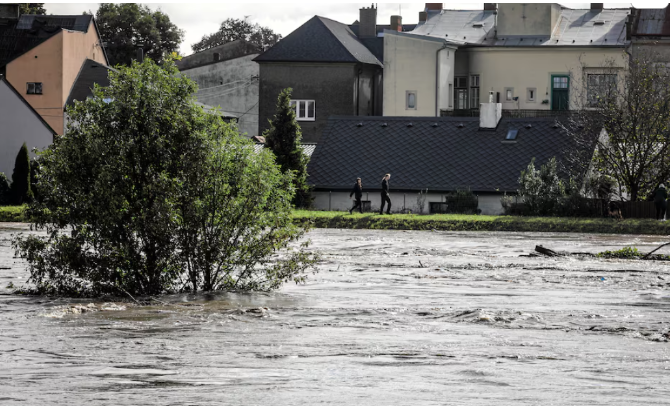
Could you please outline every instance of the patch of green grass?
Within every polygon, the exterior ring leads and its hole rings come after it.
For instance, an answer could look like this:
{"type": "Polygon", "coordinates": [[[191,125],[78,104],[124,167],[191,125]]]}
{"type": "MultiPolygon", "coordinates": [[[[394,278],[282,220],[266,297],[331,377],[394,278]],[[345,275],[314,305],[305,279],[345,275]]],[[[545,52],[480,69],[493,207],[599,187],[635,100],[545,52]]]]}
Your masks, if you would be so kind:
{"type": "Polygon", "coordinates": [[[27,222],[28,220],[24,213],[25,206],[0,206],[0,222],[27,222]]]}
{"type": "Polygon", "coordinates": [[[607,258],[615,258],[630,259],[634,259],[639,258],[643,256],[643,254],[639,252],[637,248],[633,247],[625,247],[619,250],[611,251],[605,251],[597,254],[596,257],[607,258]]]}
{"type": "Polygon", "coordinates": [[[445,214],[424,215],[408,214],[381,215],[374,213],[355,213],[351,215],[345,212],[294,210],[293,215],[294,221],[299,224],[308,222],[317,228],[381,229],[414,230],[471,231],[507,231],[596,233],[670,235],[670,224],[649,219],[629,219],[621,221],[604,218],[575,218],[499,216],[445,214]]]}

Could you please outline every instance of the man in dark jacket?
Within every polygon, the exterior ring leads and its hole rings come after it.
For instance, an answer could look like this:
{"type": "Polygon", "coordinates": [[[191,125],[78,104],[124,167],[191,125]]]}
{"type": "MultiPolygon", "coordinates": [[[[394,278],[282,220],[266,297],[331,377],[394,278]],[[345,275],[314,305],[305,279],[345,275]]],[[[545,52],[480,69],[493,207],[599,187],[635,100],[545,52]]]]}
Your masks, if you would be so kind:
{"type": "Polygon", "coordinates": [[[385,204],[388,203],[386,214],[390,215],[391,205],[391,200],[389,194],[389,186],[390,174],[386,174],[382,179],[382,183],[381,202],[380,215],[383,214],[385,204]]]}
{"type": "Polygon", "coordinates": [[[361,214],[362,214],[362,205],[361,201],[362,197],[362,182],[360,177],[357,179],[353,189],[351,193],[350,192],[350,197],[352,197],[352,195],[355,195],[355,204],[349,211],[351,215],[353,211],[353,210],[357,208],[358,207],[361,214]]]}
{"type": "Polygon", "coordinates": [[[665,215],[667,207],[667,202],[666,200],[668,196],[665,186],[661,184],[655,193],[654,198],[654,203],[656,207],[656,219],[658,220],[665,221],[665,215]]]}

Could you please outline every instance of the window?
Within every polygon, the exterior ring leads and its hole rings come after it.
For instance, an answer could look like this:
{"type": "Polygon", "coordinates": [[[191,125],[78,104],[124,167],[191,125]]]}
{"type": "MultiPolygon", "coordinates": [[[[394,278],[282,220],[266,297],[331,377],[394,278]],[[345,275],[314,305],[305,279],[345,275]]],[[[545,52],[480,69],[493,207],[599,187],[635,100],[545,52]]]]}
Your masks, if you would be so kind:
{"type": "Polygon", "coordinates": [[[417,109],[416,104],[417,106],[417,92],[415,91],[406,91],[406,109],[409,110],[415,110],[417,109]]]}
{"type": "MultiPolygon", "coordinates": [[[[449,84],[449,91],[448,95],[451,96],[453,91],[453,84],[449,84]]],[[[452,108],[453,106],[453,102],[452,104],[453,99],[449,99],[449,108],[452,108]]]]}
{"type": "Polygon", "coordinates": [[[478,75],[470,75],[470,103],[471,101],[470,108],[479,108],[480,101],[479,100],[479,96],[480,76],[478,75]]]}
{"type": "Polygon", "coordinates": [[[42,94],[42,83],[40,82],[31,82],[27,83],[27,94],[42,94]]]}
{"type": "Polygon", "coordinates": [[[534,102],[536,101],[537,89],[535,88],[527,88],[527,101],[530,102],[534,102]]]}
{"type": "Polygon", "coordinates": [[[220,59],[220,53],[216,52],[217,53],[213,53],[213,60],[215,61],[219,61],[220,59]]]}
{"type": "Polygon", "coordinates": [[[459,110],[468,109],[467,100],[467,79],[469,79],[465,76],[463,77],[455,77],[454,80],[455,89],[454,94],[454,101],[455,109],[459,110]]]}
{"type": "Polygon", "coordinates": [[[515,140],[518,134],[518,129],[509,129],[506,138],[506,140],[515,140]]]}
{"type": "Polygon", "coordinates": [[[514,92],[513,88],[505,88],[505,101],[510,102],[514,101],[514,92]]]}
{"type": "Polygon", "coordinates": [[[291,100],[291,106],[296,114],[296,119],[299,121],[315,121],[315,100],[291,100]]]}
{"type": "Polygon", "coordinates": [[[614,96],[616,89],[616,74],[589,74],[587,78],[587,103],[589,107],[596,107],[600,102],[608,100],[614,96]]]}

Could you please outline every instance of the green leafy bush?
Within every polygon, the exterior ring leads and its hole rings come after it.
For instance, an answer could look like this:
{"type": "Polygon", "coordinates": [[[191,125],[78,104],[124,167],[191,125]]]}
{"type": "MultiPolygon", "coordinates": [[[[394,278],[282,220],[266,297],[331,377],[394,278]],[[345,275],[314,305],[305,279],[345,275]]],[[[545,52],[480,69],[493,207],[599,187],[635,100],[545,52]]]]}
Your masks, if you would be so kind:
{"type": "Polygon", "coordinates": [[[160,67],[147,58],[142,64],[135,63],[110,74],[110,87],[95,88],[93,97],[68,109],[70,120],[66,133],[42,153],[37,187],[40,198],[29,205],[28,212],[36,228],[46,230],[47,236],[19,236],[14,241],[15,250],[29,263],[30,279],[38,293],[76,295],[122,294],[153,295],[167,292],[228,289],[245,290],[270,290],[289,280],[302,281],[306,271],[314,262],[314,257],[296,244],[306,230],[292,223],[290,202],[294,194],[292,173],[282,173],[268,150],[255,154],[252,142],[238,134],[235,128],[197,106],[192,95],[196,89],[194,82],[181,75],[170,60],[160,67]]]}
{"type": "Polygon", "coordinates": [[[632,259],[639,258],[643,256],[643,254],[639,252],[637,248],[633,247],[625,247],[621,249],[613,251],[605,251],[597,254],[597,257],[606,258],[611,258],[632,259]]]}
{"type": "Polygon", "coordinates": [[[445,198],[447,205],[447,212],[457,214],[478,214],[478,198],[469,190],[457,190],[446,195],[445,198]]]}

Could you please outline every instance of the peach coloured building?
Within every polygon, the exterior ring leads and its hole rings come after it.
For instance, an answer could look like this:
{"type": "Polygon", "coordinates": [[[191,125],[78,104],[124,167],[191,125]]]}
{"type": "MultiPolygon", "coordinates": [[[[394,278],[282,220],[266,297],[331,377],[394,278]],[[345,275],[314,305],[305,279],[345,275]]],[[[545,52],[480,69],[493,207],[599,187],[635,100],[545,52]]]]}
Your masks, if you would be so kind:
{"type": "Polygon", "coordinates": [[[18,15],[18,6],[11,4],[0,5],[0,73],[40,115],[58,135],[64,132],[64,108],[71,90],[84,63],[89,59],[103,65],[109,65],[93,15],[66,16],[18,15]]]}

